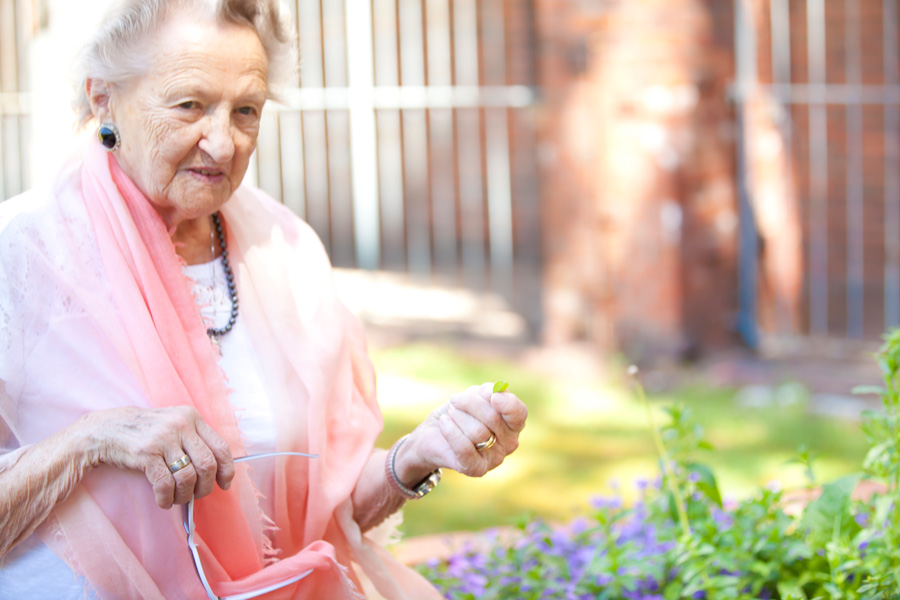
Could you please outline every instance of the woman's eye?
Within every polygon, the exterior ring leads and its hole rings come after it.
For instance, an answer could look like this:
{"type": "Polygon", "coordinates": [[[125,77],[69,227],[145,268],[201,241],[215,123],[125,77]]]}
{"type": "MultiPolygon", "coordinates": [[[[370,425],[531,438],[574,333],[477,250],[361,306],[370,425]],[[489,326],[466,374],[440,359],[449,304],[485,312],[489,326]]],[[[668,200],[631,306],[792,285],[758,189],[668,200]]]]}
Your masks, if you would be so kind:
{"type": "Polygon", "coordinates": [[[242,107],[237,109],[237,112],[242,115],[249,116],[255,114],[255,110],[254,108],[250,106],[245,106],[247,107],[242,107]]]}
{"type": "Polygon", "coordinates": [[[189,110],[193,109],[197,107],[197,103],[194,101],[187,101],[180,103],[178,106],[183,109],[189,110]]]}

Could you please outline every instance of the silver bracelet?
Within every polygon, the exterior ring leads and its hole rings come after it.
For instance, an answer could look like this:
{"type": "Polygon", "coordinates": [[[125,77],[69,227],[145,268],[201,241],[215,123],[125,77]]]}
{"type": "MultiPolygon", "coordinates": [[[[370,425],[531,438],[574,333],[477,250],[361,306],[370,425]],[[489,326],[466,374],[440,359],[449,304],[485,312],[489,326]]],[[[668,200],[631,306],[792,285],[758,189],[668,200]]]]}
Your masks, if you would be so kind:
{"type": "Polygon", "coordinates": [[[385,462],[385,467],[386,477],[390,485],[399,493],[408,500],[420,499],[433,490],[441,479],[442,471],[440,468],[434,470],[419,483],[411,489],[404,485],[397,476],[395,468],[396,455],[400,447],[407,439],[410,436],[407,434],[399,439],[392,447],[385,462]]]}

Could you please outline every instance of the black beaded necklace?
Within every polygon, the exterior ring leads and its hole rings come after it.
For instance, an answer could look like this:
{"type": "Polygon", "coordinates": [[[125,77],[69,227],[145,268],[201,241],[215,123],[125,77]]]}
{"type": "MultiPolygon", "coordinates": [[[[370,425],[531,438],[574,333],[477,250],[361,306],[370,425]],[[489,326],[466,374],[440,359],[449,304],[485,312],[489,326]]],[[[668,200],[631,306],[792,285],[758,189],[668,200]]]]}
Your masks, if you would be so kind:
{"type": "MultiPolygon", "coordinates": [[[[221,328],[217,328],[211,327],[207,329],[207,334],[216,346],[219,347],[219,338],[229,332],[233,327],[237,319],[239,307],[239,303],[233,274],[229,263],[225,236],[219,213],[215,212],[211,216],[217,238],[222,249],[222,258],[223,266],[226,277],[231,304],[231,313],[227,325],[221,328]]],[[[213,245],[213,256],[215,256],[215,248],[213,245]]]]}

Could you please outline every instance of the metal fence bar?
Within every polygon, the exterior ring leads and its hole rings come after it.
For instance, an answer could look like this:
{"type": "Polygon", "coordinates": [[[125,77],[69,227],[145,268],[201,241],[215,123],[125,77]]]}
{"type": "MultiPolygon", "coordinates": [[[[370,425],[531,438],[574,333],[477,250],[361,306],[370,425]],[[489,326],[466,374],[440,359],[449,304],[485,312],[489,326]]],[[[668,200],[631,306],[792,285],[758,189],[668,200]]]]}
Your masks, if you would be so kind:
{"type": "Polygon", "coordinates": [[[280,154],[282,166],[281,173],[281,187],[283,191],[282,202],[298,215],[306,217],[306,201],[303,142],[304,136],[302,117],[299,111],[283,111],[279,113],[280,129],[280,154]]]}
{"type": "MultiPolygon", "coordinates": [[[[16,41],[20,51],[18,52],[17,87],[20,92],[29,89],[29,54],[28,50],[34,31],[33,13],[34,7],[32,2],[25,2],[20,4],[16,14],[17,22],[17,32],[16,41]]],[[[31,176],[31,148],[32,138],[31,133],[30,110],[28,114],[18,119],[18,153],[22,157],[20,161],[19,189],[16,193],[21,193],[30,184],[31,176]]]]}
{"type": "MultiPolygon", "coordinates": [[[[352,266],[355,260],[352,181],[350,159],[350,134],[349,111],[327,111],[326,118],[330,220],[332,241],[331,248],[331,258],[335,265],[352,266]]],[[[347,75],[347,33],[345,26],[344,2],[330,0],[321,3],[325,75],[325,86],[346,86],[348,82],[347,75]]]]}
{"type": "Polygon", "coordinates": [[[325,85],[329,87],[336,86],[346,86],[348,81],[347,76],[347,52],[348,32],[345,27],[346,20],[344,12],[344,2],[326,0],[321,3],[323,51],[325,78],[325,85]]]}
{"type": "Polygon", "coordinates": [[[318,233],[326,247],[331,247],[329,196],[328,162],[325,111],[312,111],[302,112],[302,124],[304,136],[304,169],[307,193],[306,213],[305,217],[309,223],[318,233]]]}
{"type": "MultiPolygon", "coordinates": [[[[270,103],[265,110],[279,113],[277,117],[278,129],[277,133],[279,141],[278,148],[278,154],[280,166],[280,188],[282,192],[281,201],[296,214],[304,218],[306,217],[306,205],[305,182],[303,167],[304,160],[303,153],[303,136],[302,117],[298,111],[282,110],[277,110],[275,103],[270,103]]],[[[296,30],[296,36],[300,36],[300,20],[298,16],[298,6],[296,0],[288,3],[296,30]]],[[[259,162],[259,152],[257,152],[257,170],[259,162]]]]}
{"type": "Polygon", "coordinates": [[[272,111],[264,111],[260,123],[260,129],[257,141],[257,178],[259,187],[275,198],[284,198],[284,191],[282,187],[282,160],[261,160],[260,156],[281,157],[280,140],[280,113],[272,111]]]}
{"type": "Polygon", "coordinates": [[[856,86],[841,84],[830,84],[826,83],[818,84],[788,83],[784,84],[758,85],[758,89],[782,102],[790,104],[819,105],[883,105],[900,103],[900,86],[894,85],[862,85],[856,86]]]}
{"type": "MultiPolygon", "coordinates": [[[[462,261],[464,276],[469,284],[479,289],[484,287],[487,280],[484,235],[485,228],[484,205],[483,159],[481,140],[481,111],[476,108],[459,108],[457,112],[458,159],[460,178],[460,223],[462,243],[462,261]]],[[[478,14],[475,0],[454,0],[454,40],[456,85],[475,89],[479,83],[479,61],[478,14]]]]}
{"type": "MultiPolygon", "coordinates": [[[[508,108],[488,108],[486,112],[486,142],[489,240],[492,287],[496,290],[510,290],[513,285],[513,256],[511,174],[509,147],[508,108]]],[[[482,4],[482,27],[485,33],[485,38],[491,41],[491,47],[484,50],[484,72],[487,83],[506,85],[506,60],[503,0],[484,0],[482,4]]]]}
{"type": "Polygon", "coordinates": [[[787,85],[791,85],[791,45],[790,41],[791,35],[790,8],[788,0],[770,0],[771,41],[772,49],[772,63],[773,83],[778,84],[782,83],[787,85]]]}
{"type": "Polygon", "coordinates": [[[11,13],[13,7],[12,0],[0,0],[0,192],[4,200],[12,195],[8,189],[6,172],[7,166],[7,158],[10,154],[6,148],[6,131],[8,107],[12,103],[10,99],[15,97],[9,81],[10,60],[16,55],[17,49],[15,45],[15,31],[11,29],[11,24],[15,23],[14,17],[11,13]]]}
{"type": "MultiPolygon", "coordinates": [[[[823,336],[828,334],[829,325],[828,228],[828,144],[826,107],[822,101],[809,105],[810,207],[810,242],[809,251],[810,273],[809,295],[810,305],[810,330],[813,335],[823,336]]],[[[810,86],[814,97],[826,82],[826,65],[825,8],[824,0],[807,0],[807,48],[810,86]]]]}
{"type": "Polygon", "coordinates": [[[380,238],[377,169],[376,114],[371,100],[374,83],[372,6],[370,0],[347,0],[345,5],[349,88],[350,92],[350,147],[353,190],[354,224],[357,267],[375,269],[380,261],[380,238]]]}
{"type": "MultiPolygon", "coordinates": [[[[526,86],[518,85],[509,86],[495,85],[491,86],[465,85],[448,86],[413,84],[406,84],[402,86],[382,84],[380,75],[377,86],[373,91],[372,102],[376,109],[479,108],[524,108],[532,106],[535,100],[535,91],[526,86]]],[[[293,90],[285,92],[284,110],[349,110],[351,89],[335,85],[327,88],[318,88],[293,90]]]]}
{"type": "MultiPolygon", "coordinates": [[[[378,141],[378,169],[381,216],[382,265],[389,267],[406,266],[406,249],[403,166],[400,110],[396,107],[378,109],[376,113],[378,141]]],[[[399,82],[398,29],[396,0],[374,0],[374,28],[376,33],[374,43],[375,82],[377,86],[397,87],[399,82]]]]}
{"type": "MultiPolygon", "coordinates": [[[[20,53],[17,28],[16,5],[15,0],[0,0],[0,93],[13,94],[20,91],[17,58],[20,53]]],[[[3,160],[0,164],[0,189],[6,198],[19,193],[23,187],[22,174],[21,154],[18,147],[19,117],[15,114],[10,116],[4,113],[0,115],[0,156],[3,160]]]]}
{"type": "MultiPolygon", "coordinates": [[[[884,106],[884,237],[885,258],[884,266],[885,306],[885,327],[890,328],[900,326],[900,229],[900,168],[900,108],[895,102],[884,106]]],[[[898,13],[897,0],[882,0],[884,86],[896,87],[900,82],[900,57],[898,57],[898,47],[900,40],[898,33],[898,13]]]]}
{"type": "Polygon", "coordinates": [[[398,86],[399,82],[398,63],[399,59],[397,43],[399,34],[397,19],[398,15],[396,0],[373,0],[373,26],[375,33],[373,45],[375,72],[374,73],[376,86],[398,86]]]}
{"type": "Polygon", "coordinates": [[[349,113],[345,111],[327,111],[326,118],[328,157],[329,202],[332,242],[331,247],[331,258],[336,265],[347,267],[353,265],[355,259],[352,180],[350,158],[350,132],[349,113]]]}
{"type": "MultiPolygon", "coordinates": [[[[302,111],[302,127],[304,135],[304,168],[307,197],[305,218],[320,236],[326,248],[331,248],[329,196],[328,161],[325,115],[323,109],[302,111]]],[[[300,82],[302,88],[323,88],[325,84],[325,72],[323,50],[322,17],[320,10],[320,0],[298,0],[300,68],[300,82]]]]}
{"type": "Polygon", "coordinates": [[[543,310],[543,284],[540,271],[541,251],[540,188],[537,177],[539,167],[536,155],[529,152],[521,152],[520,148],[535,148],[537,143],[535,108],[512,110],[514,127],[513,172],[517,174],[513,182],[513,196],[515,200],[514,225],[514,259],[515,277],[514,288],[506,295],[512,304],[527,320],[532,332],[540,332],[543,310]]]}
{"type": "MultiPolygon", "coordinates": [[[[458,264],[458,243],[457,228],[454,125],[454,117],[452,108],[430,108],[429,113],[431,204],[435,268],[446,271],[458,264]]],[[[428,85],[452,86],[453,80],[452,68],[451,23],[450,6],[448,0],[426,0],[428,85]]]]}
{"type": "Polygon", "coordinates": [[[297,0],[300,71],[300,86],[306,88],[322,88],[325,84],[323,47],[322,20],[320,0],[297,0]]]}
{"type": "Polygon", "coordinates": [[[406,214],[404,203],[405,192],[401,114],[399,110],[379,110],[377,114],[380,195],[381,201],[382,265],[388,267],[398,267],[407,265],[406,214]]]}
{"type": "Polygon", "coordinates": [[[19,49],[17,44],[16,11],[15,0],[0,0],[0,38],[0,92],[11,93],[18,91],[17,60],[19,49]]]}
{"type": "Polygon", "coordinates": [[[737,180],[740,230],[739,235],[739,260],[738,295],[739,309],[736,329],[749,347],[757,348],[759,343],[757,326],[758,236],[752,199],[752,181],[749,175],[750,163],[747,150],[750,146],[749,138],[752,133],[747,125],[747,102],[751,97],[757,81],[757,55],[756,28],[750,16],[754,13],[746,0],[736,0],[735,21],[737,53],[737,129],[739,137],[737,147],[737,180]]]}
{"type": "MultiPolygon", "coordinates": [[[[862,155],[863,118],[862,105],[857,102],[846,106],[846,144],[847,152],[846,175],[847,267],[847,337],[858,339],[863,336],[864,300],[864,191],[862,155]]],[[[861,20],[859,0],[845,0],[844,6],[845,14],[846,83],[858,90],[862,82],[861,63],[862,59],[861,38],[861,20]]]]}
{"type": "Polygon", "coordinates": [[[407,265],[407,248],[405,223],[406,213],[404,202],[405,186],[404,182],[401,114],[399,110],[379,110],[377,116],[380,196],[381,200],[382,266],[389,267],[398,267],[407,265]]]}
{"type": "MultiPolygon", "coordinates": [[[[428,207],[429,190],[427,174],[429,150],[428,146],[426,114],[423,109],[405,109],[402,114],[404,169],[404,178],[406,198],[406,231],[409,271],[419,275],[431,275],[431,225],[428,207]]],[[[422,0],[399,0],[401,84],[406,85],[425,86],[425,44],[423,26],[422,0]]]]}
{"type": "Polygon", "coordinates": [[[0,200],[4,200],[8,198],[12,195],[7,187],[6,168],[7,160],[6,158],[7,154],[5,146],[5,141],[6,117],[0,112],[0,194],[2,194],[0,200]]]}

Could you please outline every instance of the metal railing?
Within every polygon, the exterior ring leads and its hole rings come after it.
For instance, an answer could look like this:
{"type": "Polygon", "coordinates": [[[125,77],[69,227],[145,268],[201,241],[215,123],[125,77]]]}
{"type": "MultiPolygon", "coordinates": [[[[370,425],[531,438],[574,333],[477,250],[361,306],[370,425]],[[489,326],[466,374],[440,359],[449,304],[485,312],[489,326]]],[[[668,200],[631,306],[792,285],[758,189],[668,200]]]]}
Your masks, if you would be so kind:
{"type": "Polygon", "coordinates": [[[37,0],[0,0],[0,193],[3,199],[18,194],[29,185],[30,159],[30,141],[28,84],[27,80],[28,46],[40,15],[40,6],[37,0]]]}
{"type": "Polygon", "coordinates": [[[406,271],[418,276],[449,276],[472,287],[509,290],[519,284],[515,272],[528,271],[536,281],[537,253],[518,250],[522,243],[537,245],[537,190],[532,115],[535,96],[531,83],[509,72],[506,27],[510,19],[501,0],[351,0],[323,3],[318,0],[296,0],[301,56],[300,87],[266,115],[257,155],[256,174],[259,185],[299,213],[319,232],[336,265],[406,271]]]}
{"type": "Polygon", "coordinates": [[[802,313],[793,330],[816,337],[863,339],[900,324],[900,89],[900,73],[897,0],[765,0],[762,11],[754,13],[751,1],[736,0],[737,80],[735,91],[742,131],[739,165],[745,233],[742,239],[742,314],[747,324],[758,311],[755,212],[750,149],[752,135],[744,119],[749,104],[764,98],[780,107],[777,124],[789,161],[788,187],[792,188],[803,223],[804,271],[802,313]],[[867,59],[881,62],[881,74],[864,68],[867,59]],[[878,57],[870,54],[879,45],[878,57]],[[871,52],[864,57],[863,44],[871,52]]]}

